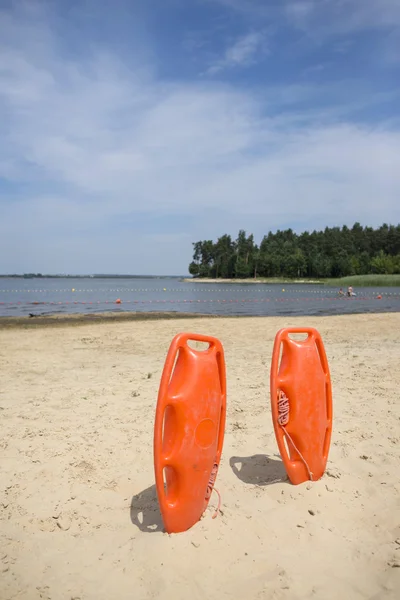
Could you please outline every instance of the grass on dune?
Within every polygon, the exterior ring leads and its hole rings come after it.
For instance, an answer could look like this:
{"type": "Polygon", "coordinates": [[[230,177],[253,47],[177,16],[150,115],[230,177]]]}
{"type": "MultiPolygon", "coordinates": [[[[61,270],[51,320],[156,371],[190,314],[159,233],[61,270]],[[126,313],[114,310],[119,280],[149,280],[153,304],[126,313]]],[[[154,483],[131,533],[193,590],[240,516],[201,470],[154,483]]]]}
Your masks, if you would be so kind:
{"type": "Polygon", "coordinates": [[[370,286],[377,287],[389,287],[400,286],[400,274],[387,275],[379,274],[371,274],[369,275],[358,275],[350,276],[334,279],[328,279],[323,282],[327,285],[332,286],[346,287],[350,285],[354,287],[366,287],[370,286]]]}

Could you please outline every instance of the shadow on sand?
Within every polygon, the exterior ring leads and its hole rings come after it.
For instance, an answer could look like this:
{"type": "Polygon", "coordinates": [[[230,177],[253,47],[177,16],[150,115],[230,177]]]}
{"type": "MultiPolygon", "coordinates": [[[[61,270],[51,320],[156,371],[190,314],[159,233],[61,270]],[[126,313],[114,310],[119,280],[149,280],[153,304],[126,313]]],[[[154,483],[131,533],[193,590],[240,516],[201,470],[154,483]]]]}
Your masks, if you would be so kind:
{"type": "Polygon", "coordinates": [[[229,462],[233,471],[238,478],[245,483],[262,486],[270,485],[276,483],[289,481],[283,464],[280,458],[273,458],[263,454],[258,454],[248,457],[239,457],[235,456],[231,457],[229,462]]]}
{"type": "MultiPolygon", "coordinates": [[[[247,457],[242,457],[234,456],[229,459],[230,466],[237,477],[246,484],[265,486],[280,482],[289,482],[282,462],[279,458],[275,458],[262,454],[259,454],[247,457]]],[[[131,498],[130,514],[131,522],[143,532],[151,533],[164,531],[164,526],[159,508],[155,485],[152,485],[131,498]]]]}
{"type": "Polygon", "coordinates": [[[132,497],[130,509],[130,514],[131,522],[138,527],[141,531],[150,533],[164,531],[164,527],[161,514],[159,508],[155,485],[153,485],[132,497]]]}

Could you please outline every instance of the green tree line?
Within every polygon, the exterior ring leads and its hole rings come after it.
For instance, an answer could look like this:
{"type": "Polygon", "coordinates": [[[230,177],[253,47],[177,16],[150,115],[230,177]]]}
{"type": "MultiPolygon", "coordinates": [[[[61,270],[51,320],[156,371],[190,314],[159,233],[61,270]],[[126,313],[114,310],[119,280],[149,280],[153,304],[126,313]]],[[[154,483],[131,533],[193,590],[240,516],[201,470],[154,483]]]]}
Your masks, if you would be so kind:
{"type": "Polygon", "coordinates": [[[357,221],[351,229],[346,226],[329,228],[320,231],[304,232],[298,235],[290,229],[274,233],[270,232],[264,236],[259,246],[255,243],[253,234],[247,235],[244,230],[240,230],[235,241],[230,235],[224,234],[215,241],[205,240],[193,243],[193,260],[189,266],[189,273],[197,277],[224,278],[281,277],[294,278],[302,277],[313,278],[335,278],[353,275],[380,274],[400,274],[400,225],[395,226],[384,224],[380,228],[363,227],[357,221]]]}

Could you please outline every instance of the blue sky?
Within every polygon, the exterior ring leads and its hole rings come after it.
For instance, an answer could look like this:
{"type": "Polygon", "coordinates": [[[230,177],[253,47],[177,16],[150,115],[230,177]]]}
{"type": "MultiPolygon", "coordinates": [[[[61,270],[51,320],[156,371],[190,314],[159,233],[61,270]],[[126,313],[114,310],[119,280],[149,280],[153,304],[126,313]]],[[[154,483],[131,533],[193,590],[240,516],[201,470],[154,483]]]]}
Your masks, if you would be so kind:
{"type": "Polygon", "coordinates": [[[292,227],[296,231],[360,222],[370,226],[400,222],[400,1],[394,0],[164,0],[0,1],[0,272],[185,274],[192,257],[192,242],[229,233],[235,238],[240,227],[254,234],[257,242],[270,230],[292,227]]]}

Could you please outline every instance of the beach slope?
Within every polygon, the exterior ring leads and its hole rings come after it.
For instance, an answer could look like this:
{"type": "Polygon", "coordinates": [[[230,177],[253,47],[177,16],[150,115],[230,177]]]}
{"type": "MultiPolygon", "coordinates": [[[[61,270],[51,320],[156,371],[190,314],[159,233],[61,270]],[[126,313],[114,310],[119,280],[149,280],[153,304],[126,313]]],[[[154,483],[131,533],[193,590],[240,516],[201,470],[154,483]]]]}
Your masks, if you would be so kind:
{"type": "Polygon", "coordinates": [[[399,465],[400,313],[311,318],[220,318],[111,322],[0,330],[0,463],[0,599],[121,600],[254,599],[289,600],[398,599],[400,586],[399,465]],[[188,532],[171,536],[163,533],[154,487],[152,444],[154,415],[161,372],[172,337],[181,330],[218,336],[226,349],[228,406],[225,442],[216,486],[222,495],[222,515],[210,518],[217,499],[214,494],[204,518],[188,532]],[[320,481],[293,486],[286,479],[274,436],[269,405],[269,368],[274,337],[279,328],[291,325],[315,326],[322,335],[330,364],[333,387],[334,421],[331,450],[326,474],[320,481]]]}

